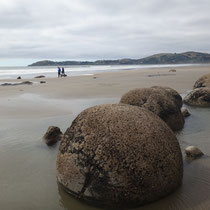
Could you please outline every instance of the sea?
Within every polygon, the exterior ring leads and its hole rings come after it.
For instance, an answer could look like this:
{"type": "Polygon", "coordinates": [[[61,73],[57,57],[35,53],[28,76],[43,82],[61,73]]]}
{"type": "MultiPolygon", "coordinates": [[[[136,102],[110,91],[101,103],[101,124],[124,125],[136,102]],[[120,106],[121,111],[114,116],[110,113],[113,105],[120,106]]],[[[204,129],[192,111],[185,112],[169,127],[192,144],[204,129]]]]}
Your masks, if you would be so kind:
{"type": "MultiPolygon", "coordinates": [[[[174,68],[182,66],[191,66],[193,65],[191,64],[178,64],[174,65],[170,64],[164,65],[83,65],[65,66],[65,73],[69,76],[94,75],[92,74],[107,72],[115,72],[127,70],[143,69],[156,68],[174,68]]],[[[0,79],[15,79],[20,76],[21,78],[26,79],[32,78],[38,76],[43,75],[50,78],[57,77],[57,66],[41,66],[37,67],[31,66],[24,66],[20,67],[0,67],[0,79]]],[[[196,65],[194,64],[193,64],[194,67],[196,65]]]]}

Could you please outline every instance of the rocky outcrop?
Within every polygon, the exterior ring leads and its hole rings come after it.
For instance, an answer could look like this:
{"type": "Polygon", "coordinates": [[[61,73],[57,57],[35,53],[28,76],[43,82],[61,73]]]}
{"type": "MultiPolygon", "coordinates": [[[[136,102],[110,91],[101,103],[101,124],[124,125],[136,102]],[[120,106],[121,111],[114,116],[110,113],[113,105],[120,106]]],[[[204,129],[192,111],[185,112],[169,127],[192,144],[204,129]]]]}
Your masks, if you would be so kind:
{"type": "Polygon", "coordinates": [[[43,138],[44,139],[46,144],[49,146],[53,145],[59,141],[60,139],[61,141],[62,133],[59,127],[54,126],[50,126],[45,134],[43,138]]]}
{"type": "Polygon", "coordinates": [[[185,117],[187,117],[191,115],[187,108],[186,107],[182,107],[181,110],[182,115],[185,117]]]}
{"type": "Polygon", "coordinates": [[[170,69],[169,72],[176,72],[176,70],[174,69],[170,69]]]}
{"type": "Polygon", "coordinates": [[[194,146],[188,146],[185,150],[186,156],[192,158],[196,158],[200,157],[204,155],[202,151],[198,148],[194,146]]]}
{"type": "Polygon", "coordinates": [[[21,76],[18,76],[17,79],[22,79],[21,76]]]}
{"type": "Polygon", "coordinates": [[[12,86],[25,85],[32,85],[33,83],[29,81],[23,81],[25,82],[13,83],[4,83],[0,85],[2,86],[12,86]]]}
{"type": "Polygon", "coordinates": [[[175,190],[182,182],[183,168],[182,157],[178,141],[169,127],[157,116],[148,110],[134,106],[119,104],[109,104],[92,107],[81,112],[66,131],[62,139],[57,157],[57,179],[67,192],[81,199],[109,205],[140,205],[157,200],[167,195],[175,190]]]}
{"type": "Polygon", "coordinates": [[[33,78],[45,78],[45,76],[44,75],[40,75],[35,77],[33,78]]]}
{"type": "Polygon", "coordinates": [[[195,89],[198,88],[206,87],[210,88],[210,74],[207,74],[203,76],[196,81],[193,88],[195,89]]]}
{"type": "Polygon", "coordinates": [[[185,97],[183,101],[184,103],[192,106],[209,107],[210,107],[210,88],[197,88],[192,91],[186,96],[185,97]]]}
{"type": "Polygon", "coordinates": [[[157,115],[163,120],[167,123],[170,128],[175,131],[183,128],[184,124],[184,118],[180,110],[182,103],[182,99],[180,95],[174,90],[170,88],[166,87],[154,87],[150,88],[141,88],[132,90],[125,94],[121,97],[120,103],[133,105],[145,108],[149,110],[157,115]]]}

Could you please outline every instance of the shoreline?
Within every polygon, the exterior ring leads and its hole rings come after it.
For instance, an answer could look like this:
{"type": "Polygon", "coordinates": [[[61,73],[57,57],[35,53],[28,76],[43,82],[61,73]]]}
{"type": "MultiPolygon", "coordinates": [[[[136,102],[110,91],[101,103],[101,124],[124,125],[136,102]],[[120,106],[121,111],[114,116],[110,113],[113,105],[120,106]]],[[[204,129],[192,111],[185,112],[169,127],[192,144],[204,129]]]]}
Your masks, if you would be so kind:
{"type": "MultiPolygon", "coordinates": [[[[72,108],[76,106],[71,104],[71,101],[78,100],[83,100],[87,101],[96,99],[100,100],[107,99],[120,99],[123,94],[134,88],[141,88],[155,86],[168,86],[176,90],[181,94],[183,94],[192,89],[195,81],[201,76],[210,72],[210,66],[192,66],[190,67],[178,67],[175,72],[170,72],[171,68],[170,67],[164,68],[155,68],[135,70],[125,70],[118,72],[108,72],[85,76],[80,76],[56,78],[41,78],[21,79],[19,80],[15,79],[4,81],[6,80],[0,80],[0,84],[7,82],[15,83],[29,81],[34,83],[31,85],[5,86],[0,86],[0,100],[1,98],[0,107],[0,114],[4,116],[12,116],[12,112],[16,116],[34,116],[38,117],[54,115],[53,116],[69,114],[72,108]],[[40,81],[47,81],[41,85],[40,81]]],[[[80,102],[78,106],[82,105],[80,102]]]]}

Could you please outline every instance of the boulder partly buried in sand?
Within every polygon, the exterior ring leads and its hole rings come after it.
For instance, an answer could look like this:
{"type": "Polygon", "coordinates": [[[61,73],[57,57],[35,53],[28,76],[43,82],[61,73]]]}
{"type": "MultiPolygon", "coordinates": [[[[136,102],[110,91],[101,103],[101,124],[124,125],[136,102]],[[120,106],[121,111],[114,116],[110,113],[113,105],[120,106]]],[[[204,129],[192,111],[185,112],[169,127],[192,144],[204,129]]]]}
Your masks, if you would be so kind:
{"type": "Polygon", "coordinates": [[[186,96],[185,97],[183,101],[184,103],[192,106],[209,107],[210,107],[210,88],[197,88],[192,91],[186,96]]]}
{"type": "Polygon", "coordinates": [[[187,156],[188,157],[192,158],[196,158],[200,157],[204,155],[202,151],[198,148],[194,146],[188,146],[185,150],[185,152],[187,156]]]}
{"type": "Polygon", "coordinates": [[[157,200],[167,195],[175,190],[182,182],[183,168],[182,157],[178,141],[169,127],[157,116],[148,110],[134,106],[119,104],[111,104],[92,107],[81,112],[66,131],[62,139],[57,158],[57,179],[67,192],[84,200],[106,205],[140,205],[157,200]]]}
{"type": "Polygon", "coordinates": [[[207,74],[203,76],[196,81],[193,88],[196,89],[196,88],[209,87],[210,89],[210,74],[207,74]]]}
{"type": "Polygon", "coordinates": [[[120,103],[133,105],[145,108],[151,111],[157,115],[168,124],[169,127],[174,131],[182,129],[184,125],[184,118],[182,114],[181,115],[180,107],[182,104],[182,100],[175,97],[171,93],[173,89],[170,88],[170,92],[163,87],[153,87],[151,88],[142,88],[134,89],[128,92],[121,97],[120,103]]]}
{"type": "Polygon", "coordinates": [[[62,133],[59,127],[54,126],[50,126],[45,134],[43,138],[44,138],[46,144],[50,146],[55,144],[56,143],[60,140],[61,140],[62,133]]]}

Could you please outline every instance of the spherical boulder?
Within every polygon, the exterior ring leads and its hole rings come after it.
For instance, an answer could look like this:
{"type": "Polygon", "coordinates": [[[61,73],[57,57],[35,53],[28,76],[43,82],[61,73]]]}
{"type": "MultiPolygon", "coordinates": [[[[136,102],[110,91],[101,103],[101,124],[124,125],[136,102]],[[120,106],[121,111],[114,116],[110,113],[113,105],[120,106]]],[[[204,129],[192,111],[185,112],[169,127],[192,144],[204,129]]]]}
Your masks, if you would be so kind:
{"type": "Polygon", "coordinates": [[[192,91],[187,95],[185,97],[183,101],[186,104],[193,106],[210,107],[210,88],[197,88],[192,91]]]}
{"type": "Polygon", "coordinates": [[[204,155],[202,151],[198,148],[194,146],[187,146],[189,147],[185,148],[185,152],[187,157],[193,158],[197,158],[203,156],[204,155]]]}
{"type": "Polygon", "coordinates": [[[105,205],[140,205],[157,200],[167,195],[172,192],[182,183],[183,169],[182,155],[180,149],[179,144],[174,134],[168,126],[157,116],[148,110],[134,106],[119,104],[110,104],[92,107],[81,112],[66,131],[62,139],[57,157],[56,169],[58,182],[62,185],[67,192],[84,200],[94,202],[105,205]]]}
{"type": "Polygon", "coordinates": [[[62,133],[59,127],[53,126],[49,126],[47,131],[43,137],[43,138],[45,141],[45,143],[49,146],[50,146],[56,143],[60,140],[61,140],[62,133]]]}
{"type": "Polygon", "coordinates": [[[182,114],[181,115],[180,107],[182,103],[179,99],[173,96],[172,91],[171,92],[168,90],[162,87],[154,87],[150,88],[140,88],[134,89],[128,92],[121,97],[120,103],[133,105],[145,108],[151,111],[157,115],[168,124],[169,127],[174,131],[182,129],[184,125],[184,118],[182,114]]]}
{"type": "Polygon", "coordinates": [[[150,88],[154,88],[160,90],[158,91],[163,91],[161,92],[171,98],[172,102],[173,100],[175,104],[180,108],[182,107],[183,103],[181,95],[175,90],[169,87],[159,86],[153,86],[150,88]]]}
{"type": "Polygon", "coordinates": [[[196,81],[193,88],[196,89],[196,88],[209,87],[210,89],[210,74],[207,74],[203,76],[196,81]]]}

